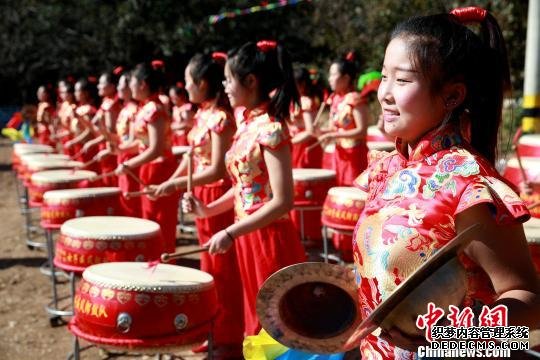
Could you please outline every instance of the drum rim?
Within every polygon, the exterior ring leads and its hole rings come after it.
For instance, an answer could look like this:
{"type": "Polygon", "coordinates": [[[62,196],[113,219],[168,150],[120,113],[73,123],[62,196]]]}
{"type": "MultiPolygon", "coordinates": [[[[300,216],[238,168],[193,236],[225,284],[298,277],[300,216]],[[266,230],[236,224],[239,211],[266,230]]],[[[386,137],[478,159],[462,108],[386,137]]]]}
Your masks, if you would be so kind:
{"type": "Polygon", "coordinates": [[[119,187],[96,187],[94,188],[84,188],[66,189],[62,189],[46,191],[43,196],[43,200],[49,204],[59,202],[64,202],[70,200],[74,200],[96,198],[104,197],[110,195],[114,195],[122,193],[119,187]],[[75,196],[67,196],[63,197],[60,195],[74,193],[75,196]],[[84,196],[86,191],[88,193],[84,196]]]}
{"type": "Polygon", "coordinates": [[[70,219],[63,223],[60,231],[62,235],[77,239],[86,239],[100,241],[118,240],[123,241],[138,240],[159,235],[162,232],[160,226],[157,222],[147,219],[125,216],[114,216],[104,215],[102,216],[88,216],[70,219]],[[134,233],[136,234],[116,233],[113,232],[109,234],[104,233],[96,234],[90,233],[86,230],[76,228],[77,223],[93,225],[97,225],[94,221],[104,220],[112,222],[118,226],[125,225],[120,222],[122,222],[129,218],[133,224],[137,222],[141,227],[148,226],[147,230],[143,229],[144,232],[134,233]]]}
{"type": "MultiPolygon", "coordinates": [[[[105,263],[95,264],[86,268],[81,277],[90,284],[106,288],[117,290],[158,293],[173,293],[178,294],[200,292],[210,289],[214,287],[214,277],[208,273],[196,269],[174,265],[158,263],[153,270],[148,267],[148,263],[140,262],[109,262],[105,263]],[[127,284],[120,279],[108,279],[102,274],[92,273],[98,268],[104,268],[117,266],[122,265],[127,271],[132,270],[137,266],[143,266],[154,275],[159,271],[158,267],[172,269],[187,269],[189,272],[202,274],[208,278],[207,282],[195,284],[182,284],[181,288],[179,284],[173,285],[153,285],[127,284]]],[[[111,272],[117,275],[120,272],[111,272]]]]}
{"type": "Polygon", "coordinates": [[[55,169],[57,170],[50,170],[40,171],[36,172],[31,175],[31,180],[32,184],[50,184],[67,183],[76,182],[86,180],[98,175],[95,172],[87,170],[55,169]],[[53,175],[64,176],[63,178],[53,179],[47,179],[46,175],[49,173],[53,173],[53,175]],[[72,175],[71,178],[64,178],[68,175],[72,175]],[[76,174],[80,176],[72,176],[76,174]]]}
{"type": "MultiPolygon", "coordinates": [[[[540,163],[540,158],[531,156],[524,156],[519,158],[523,164],[529,163],[533,164],[538,163],[540,163]]],[[[518,161],[516,157],[510,157],[506,163],[507,168],[510,164],[514,165],[515,163],[515,167],[511,167],[514,168],[519,169],[519,165],[518,161]]]]}
{"type": "Polygon", "coordinates": [[[540,141],[536,143],[534,143],[531,141],[535,139],[540,140],[540,134],[524,134],[519,138],[518,145],[540,145],[540,141]]]}
{"type": "Polygon", "coordinates": [[[337,173],[333,170],[328,169],[312,168],[293,168],[292,170],[293,177],[293,181],[321,180],[330,179],[335,179],[337,173]],[[308,176],[307,172],[312,171],[315,170],[315,176],[308,176]]]}
{"type": "Polygon", "coordinates": [[[337,186],[338,187],[333,187],[328,190],[328,196],[332,195],[333,196],[342,196],[345,194],[335,193],[341,191],[339,190],[343,190],[348,194],[360,195],[361,194],[365,196],[362,198],[352,197],[352,200],[365,201],[367,200],[367,193],[364,191],[355,187],[337,186]]]}

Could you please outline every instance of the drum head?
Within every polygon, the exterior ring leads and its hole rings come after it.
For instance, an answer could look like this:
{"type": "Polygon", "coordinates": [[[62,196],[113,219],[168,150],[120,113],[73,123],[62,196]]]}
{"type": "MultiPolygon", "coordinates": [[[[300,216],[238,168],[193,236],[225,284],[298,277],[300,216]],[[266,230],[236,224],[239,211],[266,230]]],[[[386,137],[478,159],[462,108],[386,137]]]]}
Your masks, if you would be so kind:
{"type": "Polygon", "coordinates": [[[75,182],[89,179],[97,175],[94,171],[80,170],[50,170],[48,171],[43,171],[32,174],[31,179],[32,183],[50,184],[57,183],[64,183],[75,182]]]}
{"type": "Polygon", "coordinates": [[[191,147],[189,146],[174,146],[173,145],[172,150],[173,155],[178,156],[188,152],[189,151],[191,147]]]}
{"type": "Polygon", "coordinates": [[[341,197],[345,199],[351,199],[355,200],[364,201],[367,199],[367,193],[357,188],[353,187],[333,187],[329,189],[328,195],[336,197],[341,197]]]}
{"type": "Polygon", "coordinates": [[[378,328],[393,311],[396,307],[410,295],[414,295],[414,291],[426,280],[439,269],[457,257],[457,253],[465,247],[483,227],[480,223],[471,226],[451,240],[410,275],[404,282],[400,284],[388,298],[378,305],[376,309],[364,320],[347,341],[346,348],[357,346],[361,340],[378,328]]]}
{"type": "Polygon", "coordinates": [[[97,285],[114,289],[120,289],[129,291],[179,293],[191,293],[195,291],[200,291],[213,287],[213,277],[208,273],[195,269],[173,265],[165,264],[158,264],[152,267],[148,263],[138,262],[112,262],[93,265],[84,270],[82,277],[87,281],[97,285]]]}
{"type": "MultiPolygon", "coordinates": [[[[529,157],[521,157],[521,162],[524,168],[526,169],[535,170],[540,169],[540,160],[539,158],[529,157]]],[[[506,166],[510,168],[514,168],[519,169],[519,164],[517,158],[510,158],[507,163],[506,166]]]]}
{"type": "Polygon", "coordinates": [[[150,220],[132,217],[118,216],[90,216],[67,220],[61,227],[61,234],[80,239],[109,240],[132,240],[142,238],[147,238],[159,234],[160,230],[159,224],[150,220]]]}
{"type": "Polygon", "coordinates": [[[535,146],[539,146],[540,148],[540,134],[524,134],[526,135],[522,135],[519,139],[518,144],[528,145],[535,146]]]}
{"type": "Polygon", "coordinates": [[[51,146],[39,144],[30,144],[16,143],[18,144],[14,144],[14,153],[18,155],[26,154],[31,153],[52,153],[54,150],[51,146]]]}
{"type": "Polygon", "coordinates": [[[83,188],[71,189],[53,190],[45,192],[43,197],[45,201],[52,202],[59,202],[67,200],[76,199],[96,198],[113,195],[120,194],[121,192],[119,188],[115,187],[98,187],[96,188],[83,188]]]}
{"type": "Polygon", "coordinates": [[[336,175],[335,171],[326,169],[306,168],[295,168],[292,170],[293,174],[293,179],[297,181],[304,181],[324,179],[334,179],[336,175]]]}
{"type": "Polygon", "coordinates": [[[38,158],[27,161],[26,164],[29,170],[37,171],[35,170],[58,169],[63,168],[67,169],[71,168],[82,167],[83,163],[75,161],[59,159],[57,158],[52,158],[44,157],[42,158],[38,158]]]}
{"type": "Polygon", "coordinates": [[[70,160],[69,156],[64,154],[46,153],[31,153],[29,154],[24,154],[20,156],[20,158],[22,163],[26,163],[34,161],[38,161],[42,159],[46,159],[65,160],[70,160]]]}

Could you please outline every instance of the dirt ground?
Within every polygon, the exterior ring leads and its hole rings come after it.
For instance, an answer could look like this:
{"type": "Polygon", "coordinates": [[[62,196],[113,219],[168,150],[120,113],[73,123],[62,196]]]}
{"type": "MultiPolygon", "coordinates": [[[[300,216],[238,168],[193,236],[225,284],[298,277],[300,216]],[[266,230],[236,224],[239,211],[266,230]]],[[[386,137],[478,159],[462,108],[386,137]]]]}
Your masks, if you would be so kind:
{"type": "MultiPolygon", "coordinates": [[[[72,350],[73,338],[64,323],[52,327],[44,307],[52,297],[50,278],[40,273],[40,266],[47,260],[45,251],[38,249],[30,250],[25,243],[24,218],[21,214],[18,199],[16,183],[11,168],[11,143],[0,137],[0,232],[1,236],[0,241],[0,359],[65,359],[72,350]]],[[[155,359],[159,357],[132,353],[127,354],[107,353],[94,347],[91,347],[81,353],[81,359],[155,359]]],[[[188,250],[195,247],[196,239],[191,235],[181,234],[178,244],[178,250],[188,250]]],[[[188,350],[176,354],[175,359],[202,359],[203,355],[194,355],[188,350]]],[[[181,265],[198,268],[199,262],[196,254],[183,260],[181,265]]],[[[531,335],[531,347],[540,344],[540,335],[536,332],[531,335]]],[[[69,290],[65,281],[59,288],[61,295],[67,295],[69,290]]],[[[44,241],[42,230],[31,235],[37,241],[44,241]]],[[[39,210],[32,214],[33,224],[37,225],[39,221],[39,210]]],[[[356,354],[347,358],[357,358],[356,354]]],[[[82,342],[81,346],[89,345],[82,342]]],[[[65,299],[63,304],[68,304],[65,299]]]]}

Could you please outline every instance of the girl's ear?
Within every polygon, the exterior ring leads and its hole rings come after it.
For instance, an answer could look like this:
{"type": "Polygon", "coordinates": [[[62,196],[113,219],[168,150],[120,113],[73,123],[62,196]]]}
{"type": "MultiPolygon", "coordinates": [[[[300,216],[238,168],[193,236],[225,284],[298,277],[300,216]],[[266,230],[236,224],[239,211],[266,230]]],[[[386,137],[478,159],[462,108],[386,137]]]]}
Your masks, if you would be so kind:
{"type": "Polygon", "coordinates": [[[200,90],[202,93],[206,93],[206,92],[208,88],[208,83],[205,79],[201,79],[198,85],[198,86],[200,90]]]}
{"type": "Polygon", "coordinates": [[[258,78],[253,74],[248,74],[245,78],[243,82],[243,85],[249,89],[251,91],[256,91],[254,90],[258,89],[258,78]]]}
{"type": "Polygon", "coordinates": [[[466,87],[464,83],[459,82],[457,83],[447,84],[443,90],[443,94],[444,104],[447,111],[452,111],[456,108],[462,104],[465,99],[467,92],[466,87]]]}

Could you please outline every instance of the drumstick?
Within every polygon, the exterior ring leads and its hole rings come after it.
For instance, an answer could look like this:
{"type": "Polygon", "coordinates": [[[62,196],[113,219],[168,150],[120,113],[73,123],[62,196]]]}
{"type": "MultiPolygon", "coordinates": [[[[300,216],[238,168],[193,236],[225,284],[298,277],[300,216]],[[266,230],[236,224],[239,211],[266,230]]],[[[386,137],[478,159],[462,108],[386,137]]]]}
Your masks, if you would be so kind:
{"type": "Polygon", "coordinates": [[[323,141],[318,141],[309,146],[305,149],[305,152],[308,152],[312,150],[318,146],[322,146],[323,141]]]}
{"type": "Polygon", "coordinates": [[[71,160],[75,160],[81,156],[83,152],[83,150],[82,148],[79,152],[70,157],[71,160]]]}
{"type": "Polygon", "coordinates": [[[537,201],[527,206],[528,211],[529,210],[532,210],[537,207],[540,206],[540,201],[537,201]]]}
{"type": "Polygon", "coordinates": [[[94,158],[89,161],[85,163],[84,163],[79,167],[81,168],[85,168],[98,161],[97,158],[94,158]]]}
{"type": "Polygon", "coordinates": [[[326,102],[324,100],[321,104],[317,114],[312,124],[313,128],[315,128],[315,127],[319,121],[321,116],[322,116],[322,112],[323,112],[326,106],[326,102]]]}
{"type": "Polygon", "coordinates": [[[148,186],[134,173],[133,172],[129,167],[124,167],[124,169],[127,175],[128,175],[138,183],[142,186],[144,187],[148,186]]]}
{"type": "Polygon", "coordinates": [[[187,180],[187,193],[191,193],[192,189],[192,151],[191,149],[186,153],[187,157],[187,165],[188,169],[187,180]]]}
{"type": "Polygon", "coordinates": [[[115,171],[111,171],[109,172],[103,173],[94,177],[89,179],[91,182],[100,180],[106,177],[114,176],[115,175],[115,171]]]}
{"type": "Polygon", "coordinates": [[[155,192],[152,190],[142,190],[144,191],[139,191],[127,192],[123,193],[124,197],[128,198],[131,197],[135,197],[145,195],[152,194],[155,192]]]}
{"type": "Polygon", "coordinates": [[[175,260],[188,255],[195,254],[203,252],[208,251],[209,247],[201,247],[194,250],[187,251],[183,252],[167,253],[163,253],[161,256],[161,261],[163,262],[167,262],[171,260],[175,260]]]}

